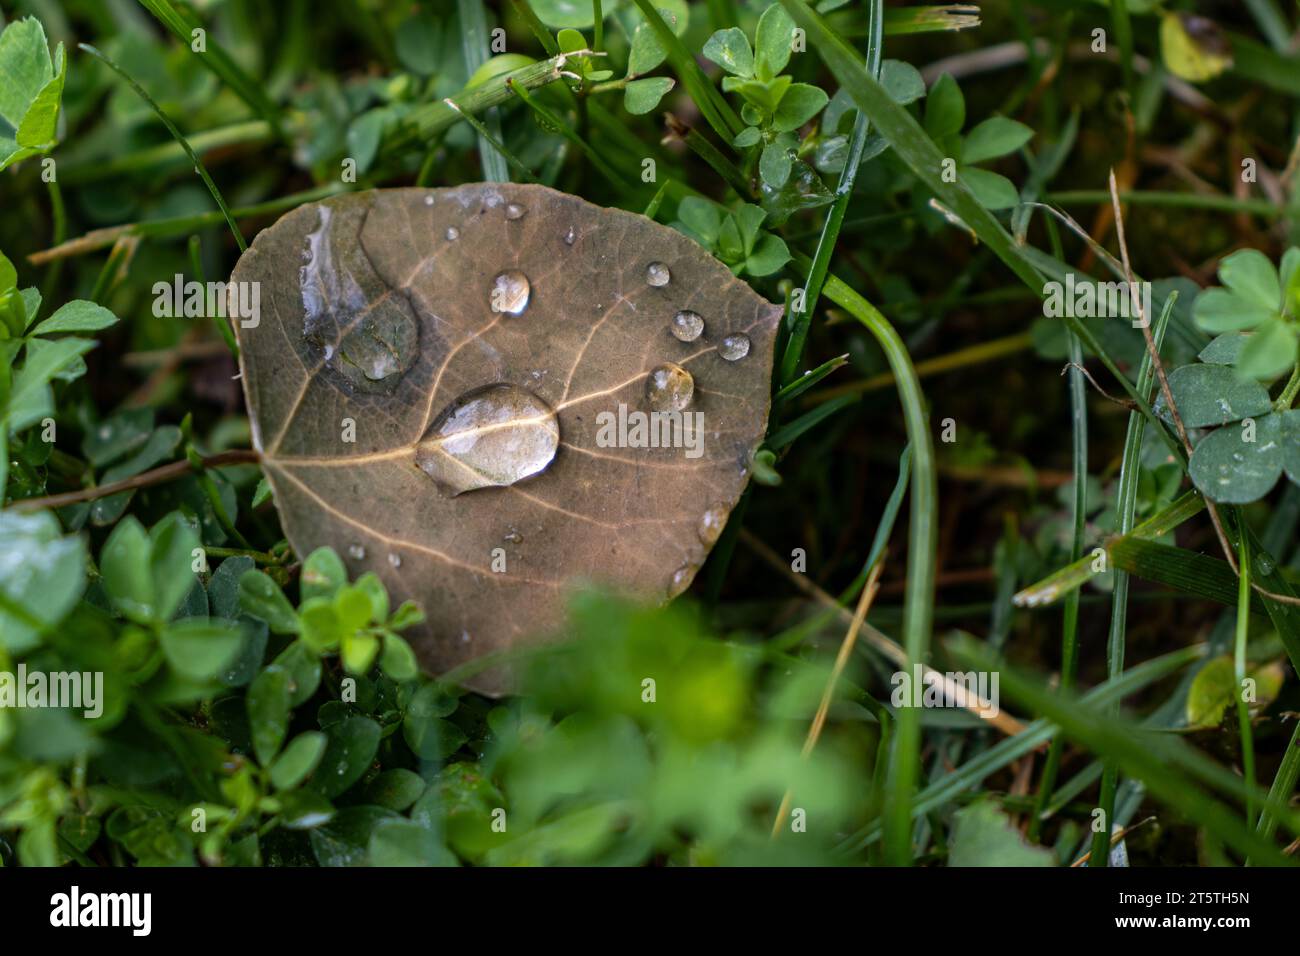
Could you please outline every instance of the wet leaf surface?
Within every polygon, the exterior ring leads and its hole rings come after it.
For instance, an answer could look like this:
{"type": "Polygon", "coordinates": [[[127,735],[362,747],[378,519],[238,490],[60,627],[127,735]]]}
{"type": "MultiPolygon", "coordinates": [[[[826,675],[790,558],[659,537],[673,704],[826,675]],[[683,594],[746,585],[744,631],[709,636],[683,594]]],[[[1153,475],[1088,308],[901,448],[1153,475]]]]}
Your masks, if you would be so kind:
{"type": "MultiPolygon", "coordinates": [[[[646,599],[663,600],[687,588],[749,477],[749,460],[766,428],[775,333],[781,314],[692,241],[649,220],[537,186],[477,184],[446,190],[390,189],[301,206],[261,234],[236,267],[232,280],[260,283],[260,323],[237,331],[253,433],[289,539],[301,556],[328,545],[342,556],[351,577],[374,570],[397,600],[415,599],[429,620],[407,633],[424,666],[435,673],[559,628],[569,590],[580,582],[598,582],[646,599]],[[683,428],[666,419],[676,447],[634,447],[651,436],[639,416],[684,403],[683,428]],[[685,342],[673,318],[686,310],[703,320],[701,333],[685,342]],[[668,402],[652,375],[667,365],[686,373],[691,387],[673,371],[668,402]]],[[[475,689],[497,693],[509,686],[509,673],[499,668],[470,681],[475,689]]]]}

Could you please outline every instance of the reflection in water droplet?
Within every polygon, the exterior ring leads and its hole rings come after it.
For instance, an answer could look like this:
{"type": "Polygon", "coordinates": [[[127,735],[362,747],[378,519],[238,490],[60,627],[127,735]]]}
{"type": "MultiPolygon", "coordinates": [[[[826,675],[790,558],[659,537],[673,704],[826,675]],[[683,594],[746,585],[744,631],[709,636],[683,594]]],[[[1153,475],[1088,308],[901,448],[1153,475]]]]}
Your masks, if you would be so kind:
{"type": "Polygon", "coordinates": [[[459,231],[456,227],[453,226],[446,228],[445,237],[448,241],[454,241],[458,239],[460,235],[459,231]]]}
{"type": "Polygon", "coordinates": [[[693,311],[683,310],[676,313],[672,319],[671,328],[672,334],[679,340],[683,342],[691,342],[697,340],[704,331],[704,321],[702,317],[693,311]]]}
{"type": "Polygon", "coordinates": [[[563,238],[566,245],[573,245],[576,239],[576,231],[571,225],[566,232],[563,238]]]}
{"type": "Polygon", "coordinates": [[[505,218],[512,221],[521,219],[526,215],[527,209],[522,205],[515,203],[508,203],[505,209],[505,218]]]}
{"type": "Polygon", "coordinates": [[[736,334],[725,337],[719,347],[719,353],[724,360],[731,361],[737,361],[749,355],[751,344],[749,337],[743,334],[736,334]]]}
{"type": "Polygon", "coordinates": [[[667,593],[669,599],[675,598],[684,592],[690,585],[696,570],[694,566],[687,564],[677,569],[673,574],[670,580],[667,593]]]}
{"type": "Polygon", "coordinates": [[[726,524],[726,511],[721,507],[713,507],[702,514],[697,530],[698,536],[706,546],[710,546],[716,542],[726,524]]]}
{"type": "Polygon", "coordinates": [[[353,544],[348,547],[348,552],[351,557],[357,560],[361,560],[365,558],[366,554],[365,548],[359,544],[353,544]]]}
{"type": "Polygon", "coordinates": [[[671,277],[669,269],[663,262],[653,262],[647,267],[646,274],[646,280],[649,285],[656,287],[662,287],[669,284],[671,277]]]}
{"type": "Polygon", "coordinates": [[[416,448],[416,463],[450,497],[479,488],[510,485],[543,471],[553,461],[559,442],[558,419],[550,406],[532,392],[517,386],[502,383],[479,388],[466,393],[446,407],[434,421],[416,448]]]}
{"type": "Polygon", "coordinates": [[[509,271],[498,274],[493,280],[489,296],[492,312],[516,315],[522,314],[528,305],[530,296],[530,283],[525,275],[518,271],[509,271]]]}
{"type": "Polygon", "coordinates": [[[399,554],[393,553],[388,554],[388,561],[391,566],[395,568],[399,568],[403,562],[399,554]]]}
{"type": "Polygon", "coordinates": [[[690,373],[680,366],[672,363],[665,363],[652,370],[647,378],[646,397],[652,411],[669,412],[680,412],[689,405],[693,397],[694,381],[690,373]]]}
{"type": "Polygon", "coordinates": [[[510,528],[507,533],[503,536],[503,540],[509,543],[517,544],[523,542],[523,537],[519,532],[513,528],[510,528]]]}
{"type": "Polygon", "coordinates": [[[435,201],[434,196],[431,194],[425,196],[423,201],[426,206],[433,206],[435,201]]]}
{"type": "Polygon", "coordinates": [[[348,238],[355,235],[358,211],[337,211],[321,206],[317,228],[306,237],[305,263],[298,272],[303,312],[303,338],[314,349],[318,350],[322,363],[351,388],[370,393],[392,392],[419,355],[419,325],[405,296],[386,294],[389,290],[375,274],[360,246],[348,238]]]}

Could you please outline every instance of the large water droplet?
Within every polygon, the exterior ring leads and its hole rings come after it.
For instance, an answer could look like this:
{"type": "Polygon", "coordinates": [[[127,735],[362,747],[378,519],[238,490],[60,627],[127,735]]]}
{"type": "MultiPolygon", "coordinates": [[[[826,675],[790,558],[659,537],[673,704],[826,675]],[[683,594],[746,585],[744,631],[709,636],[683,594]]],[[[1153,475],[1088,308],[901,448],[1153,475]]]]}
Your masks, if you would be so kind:
{"type": "Polygon", "coordinates": [[[693,378],[689,372],[680,366],[672,363],[665,363],[652,370],[647,379],[646,394],[647,400],[652,410],[663,412],[680,412],[689,406],[693,397],[694,383],[693,378]]]}
{"type": "Polygon", "coordinates": [[[726,511],[721,507],[712,507],[702,515],[696,531],[700,539],[706,546],[710,546],[717,541],[726,523],[726,511]]]}
{"type": "Polygon", "coordinates": [[[503,382],[468,391],[445,408],[434,421],[416,449],[416,464],[451,497],[478,488],[510,485],[543,471],[553,461],[559,442],[558,419],[550,406],[532,392],[503,382]]]}
{"type": "Polygon", "coordinates": [[[522,272],[512,270],[500,273],[493,280],[489,296],[491,311],[516,315],[522,314],[527,307],[530,296],[530,282],[522,272]]]}
{"type": "Polygon", "coordinates": [[[446,228],[445,237],[448,241],[454,241],[458,239],[460,235],[459,230],[453,226],[446,228]]]}
{"type": "Polygon", "coordinates": [[[518,220],[522,218],[526,215],[527,211],[526,207],[516,203],[509,203],[505,208],[505,219],[513,221],[518,220]]]}
{"type": "Polygon", "coordinates": [[[667,286],[671,279],[670,269],[662,262],[651,262],[647,268],[646,273],[646,281],[650,286],[659,287],[667,286]]]}
{"type": "Polygon", "coordinates": [[[672,319],[671,330],[674,337],[683,342],[692,342],[698,339],[704,330],[704,321],[702,317],[693,311],[683,310],[676,313],[672,319]]]}
{"type": "Polygon", "coordinates": [[[724,338],[719,347],[719,353],[724,360],[731,361],[737,361],[747,356],[750,350],[751,342],[748,336],[743,334],[734,334],[724,338]]]}

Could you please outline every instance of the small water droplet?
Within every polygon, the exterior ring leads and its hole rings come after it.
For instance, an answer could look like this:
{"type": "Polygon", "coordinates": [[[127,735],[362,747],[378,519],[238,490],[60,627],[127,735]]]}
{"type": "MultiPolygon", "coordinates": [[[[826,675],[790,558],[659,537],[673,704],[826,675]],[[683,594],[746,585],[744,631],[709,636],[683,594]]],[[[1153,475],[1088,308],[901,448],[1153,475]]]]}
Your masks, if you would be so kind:
{"type": "Polygon", "coordinates": [[[646,273],[646,280],[649,285],[655,287],[663,287],[669,284],[671,277],[669,268],[663,262],[651,262],[647,268],[646,273]]]}
{"type": "Polygon", "coordinates": [[[672,363],[665,363],[652,370],[647,378],[646,397],[652,410],[663,412],[680,412],[689,406],[693,397],[694,383],[693,378],[689,372],[680,366],[672,363]]]}
{"type": "Polygon", "coordinates": [[[524,537],[515,529],[511,527],[503,537],[504,541],[515,544],[522,543],[524,537]]]}
{"type": "Polygon", "coordinates": [[[512,221],[518,220],[526,216],[527,210],[523,205],[515,203],[508,203],[505,208],[505,219],[512,221]]]}
{"type": "Polygon", "coordinates": [[[460,235],[459,230],[453,226],[446,228],[445,237],[448,241],[454,241],[458,239],[460,235]]]}
{"type": "Polygon", "coordinates": [[[512,270],[500,273],[493,280],[489,296],[492,312],[516,315],[522,314],[528,305],[530,296],[530,282],[522,272],[512,270]]]}
{"type": "Polygon", "coordinates": [[[692,342],[698,339],[704,330],[704,321],[702,317],[693,311],[684,310],[676,312],[672,320],[671,327],[672,334],[679,340],[683,342],[692,342]]]}
{"type": "Polygon", "coordinates": [[[570,226],[564,235],[563,239],[566,245],[572,246],[576,239],[576,232],[573,226],[570,226]]]}
{"type": "Polygon", "coordinates": [[[468,644],[471,640],[471,636],[468,631],[462,630],[460,635],[460,639],[461,643],[468,644]]]}
{"type": "Polygon", "coordinates": [[[433,206],[435,201],[434,196],[431,194],[425,196],[423,201],[425,206],[433,206]]]}
{"type": "Polygon", "coordinates": [[[360,544],[353,544],[348,547],[348,552],[351,557],[357,560],[365,559],[366,553],[365,547],[360,544]]]}
{"type": "Polygon", "coordinates": [[[416,449],[416,464],[451,497],[479,488],[511,485],[544,470],[554,458],[559,442],[558,420],[552,408],[532,392],[514,385],[499,383],[472,390],[452,402],[434,421],[416,449]]]}
{"type": "Polygon", "coordinates": [[[402,564],[402,560],[401,556],[395,553],[390,553],[388,556],[388,561],[391,566],[398,569],[402,564]]]}
{"type": "Polygon", "coordinates": [[[695,574],[696,567],[688,564],[677,569],[673,574],[669,583],[667,596],[670,600],[680,595],[688,588],[695,574]]]}
{"type": "Polygon", "coordinates": [[[710,546],[717,541],[726,523],[726,510],[718,505],[705,511],[700,520],[697,530],[699,538],[706,546],[710,546]]]}
{"type": "Polygon", "coordinates": [[[719,347],[719,353],[724,360],[731,361],[737,361],[747,356],[750,350],[751,342],[748,336],[743,334],[734,334],[724,338],[719,347]]]}
{"type": "Polygon", "coordinates": [[[1255,558],[1253,563],[1257,574],[1261,576],[1267,576],[1273,573],[1275,566],[1273,558],[1269,555],[1265,553],[1259,553],[1255,558]]]}

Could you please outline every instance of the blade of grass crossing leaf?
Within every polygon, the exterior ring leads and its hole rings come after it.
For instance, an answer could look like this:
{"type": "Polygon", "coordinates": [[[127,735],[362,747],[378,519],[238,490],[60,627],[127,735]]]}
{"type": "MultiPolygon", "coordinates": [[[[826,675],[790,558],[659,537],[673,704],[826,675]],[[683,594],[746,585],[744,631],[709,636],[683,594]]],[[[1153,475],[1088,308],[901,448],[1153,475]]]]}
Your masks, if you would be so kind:
{"type": "Polygon", "coordinates": [[[138,0],[141,4],[183,44],[195,52],[202,64],[216,75],[242,100],[272,126],[278,136],[282,136],[278,107],[267,96],[260,85],[245,73],[216,40],[187,12],[182,12],[168,0],[138,0]],[[199,30],[204,30],[202,35],[203,51],[195,50],[199,30]]]}
{"type": "MultiPolygon", "coordinates": [[[[457,0],[463,52],[467,73],[470,77],[487,60],[489,51],[486,18],[482,0],[457,0]]],[[[499,117],[494,109],[488,109],[485,116],[485,124],[492,136],[479,135],[479,151],[484,180],[491,182],[506,182],[510,180],[505,156],[492,143],[501,139],[499,117]]]]}
{"type": "Polygon", "coordinates": [[[215,184],[212,180],[203,164],[179,130],[147,92],[131,77],[124,70],[93,46],[82,43],[79,48],[99,59],[128,83],[131,87],[153,110],[171,134],[184,149],[194,164],[194,168],[215,200],[231,231],[241,252],[245,251],[247,246],[235,221],[215,184]]]}
{"type": "MultiPolygon", "coordinates": [[[[935,552],[937,545],[937,478],[928,409],[907,349],[895,330],[873,305],[833,275],[828,275],[824,288],[826,296],[862,323],[877,341],[895,375],[911,452],[911,495],[904,604],[903,644],[910,666],[925,661],[928,652],[933,610],[935,552]]],[[[885,857],[893,865],[910,865],[912,861],[911,835],[913,790],[919,778],[921,733],[919,709],[911,707],[900,708],[890,759],[884,817],[885,857]]]]}
{"type": "MultiPolygon", "coordinates": [[[[803,291],[801,308],[792,312],[790,337],[783,354],[779,382],[783,385],[791,384],[795,379],[814,311],[825,279],[852,193],[870,125],[867,115],[860,108],[856,116],[848,155],[837,186],[836,195],[825,220],[803,291]]],[[[869,0],[867,13],[868,23],[866,69],[876,80],[880,76],[883,35],[883,0],[869,0]]]]}
{"type": "MultiPolygon", "coordinates": [[[[1134,411],[1129,417],[1117,493],[1117,531],[1122,535],[1130,533],[1134,528],[1142,443],[1146,420],[1134,411]]],[[[1115,570],[1113,576],[1112,610],[1107,647],[1108,676],[1114,680],[1123,673],[1125,652],[1129,577],[1125,571],[1115,570]]],[[[1102,825],[1093,837],[1089,867],[1108,866],[1115,795],[1118,778],[1118,765],[1109,761],[1103,771],[1099,802],[1102,825]]],[[[1140,400],[1149,402],[1155,372],[1150,352],[1144,352],[1138,372],[1136,387],[1140,400]]],[[[1171,293],[1152,333],[1157,353],[1162,343],[1176,297],[1171,293]]]]}

